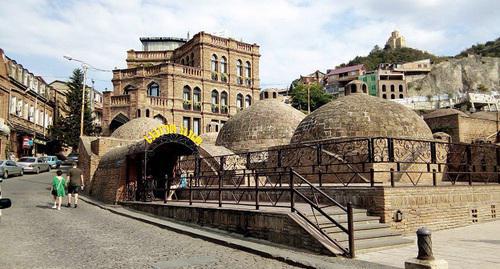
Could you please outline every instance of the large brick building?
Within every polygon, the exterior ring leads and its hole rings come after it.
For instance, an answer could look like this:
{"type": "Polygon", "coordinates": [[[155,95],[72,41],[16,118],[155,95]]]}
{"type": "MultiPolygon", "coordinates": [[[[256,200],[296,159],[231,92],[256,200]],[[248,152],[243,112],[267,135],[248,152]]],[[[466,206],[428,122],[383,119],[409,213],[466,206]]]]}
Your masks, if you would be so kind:
{"type": "Polygon", "coordinates": [[[12,153],[17,157],[45,152],[48,139],[48,131],[53,122],[54,108],[53,96],[54,92],[52,88],[39,76],[35,75],[14,60],[7,57],[0,48],[0,121],[2,130],[4,130],[0,136],[0,159],[7,157],[7,151],[12,153]],[[5,135],[7,129],[9,134],[5,135]]]}
{"type": "Polygon", "coordinates": [[[196,134],[201,134],[210,131],[217,131],[229,118],[240,110],[251,105],[259,97],[259,46],[255,44],[248,44],[229,38],[224,38],[200,32],[188,40],[176,38],[140,38],[143,45],[143,51],[128,50],[127,55],[127,69],[118,69],[113,71],[113,92],[104,92],[103,109],[103,119],[104,133],[109,134],[131,119],[142,117],[149,117],[158,119],[166,123],[171,123],[188,128],[196,134]]]}

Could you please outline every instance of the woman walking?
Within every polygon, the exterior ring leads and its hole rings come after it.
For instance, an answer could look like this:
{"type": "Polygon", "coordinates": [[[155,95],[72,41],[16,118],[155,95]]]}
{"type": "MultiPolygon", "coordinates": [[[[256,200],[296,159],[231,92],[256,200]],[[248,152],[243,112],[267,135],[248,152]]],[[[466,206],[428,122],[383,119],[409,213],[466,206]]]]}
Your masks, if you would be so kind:
{"type": "Polygon", "coordinates": [[[66,196],[65,195],[65,187],[66,183],[64,177],[62,177],[62,172],[63,171],[59,170],[56,173],[57,175],[53,177],[52,184],[52,188],[51,192],[54,198],[54,204],[52,208],[59,210],[61,209],[62,197],[66,196]]]}

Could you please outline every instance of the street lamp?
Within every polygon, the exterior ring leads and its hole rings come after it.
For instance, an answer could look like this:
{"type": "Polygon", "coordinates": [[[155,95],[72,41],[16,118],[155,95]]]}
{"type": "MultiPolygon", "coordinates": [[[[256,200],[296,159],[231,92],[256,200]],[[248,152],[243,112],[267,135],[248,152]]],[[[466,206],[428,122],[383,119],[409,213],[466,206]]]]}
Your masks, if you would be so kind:
{"type": "Polygon", "coordinates": [[[81,60],[76,59],[69,56],[62,56],[69,61],[75,61],[81,63],[84,75],[83,81],[82,92],[82,102],[81,109],[80,130],[80,137],[83,136],[83,132],[84,126],[83,122],[84,120],[84,108],[85,98],[86,78],[86,74],[88,69],[89,69],[102,72],[113,72],[110,70],[100,69],[93,66],[81,60]]]}

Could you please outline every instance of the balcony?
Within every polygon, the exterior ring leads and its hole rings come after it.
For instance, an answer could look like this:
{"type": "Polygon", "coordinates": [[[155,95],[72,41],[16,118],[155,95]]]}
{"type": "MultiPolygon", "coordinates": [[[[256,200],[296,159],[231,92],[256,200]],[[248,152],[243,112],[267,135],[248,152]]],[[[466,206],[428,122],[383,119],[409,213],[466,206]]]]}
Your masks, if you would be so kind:
{"type": "Polygon", "coordinates": [[[247,86],[251,86],[252,84],[252,82],[250,78],[246,78],[245,81],[245,85],[247,86]]]}
{"type": "Polygon", "coordinates": [[[130,96],[128,95],[118,95],[116,96],[111,96],[111,106],[128,106],[130,102],[130,96]]]}
{"type": "Polygon", "coordinates": [[[227,105],[221,105],[221,113],[223,114],[227,114],[229,113],[229,109],[227,105]]]}
{"type": "Polygon", "coordinates": [[[221,81],[225,83],[229,82],[228,81],[228,75],[225,73],[221,73],[221,81]]]}
{"type": "Polygon", "coordinates": [[[212,113],[219,113],[219,105],[217,104],[213,104],[212,103],[211,108],[212,113]]]}
{"type": "Polygon", "coordinates": [[[214,81],[218,81],[218,73],[217,72],[213,72],[212,70],[211,75],[211,79],[214,81]]]}
{"type": "Polygon", "coordinates": [[[201,111],[202,106],[201,102],[194,102],[193,105],[193,110],[196,111],[201,111]]]}
{"type": "Polygon", "coordinates": [[[198,68],[192,67],[169,63],[163,63],[159,64],[150,66],[142,66],[125,69],[118,69],[113,71],[113,79],[116,80],[131,78],[140,77],[156,76],[165,74],[166,75],[182,75],[197,78],[202,78],[203,74],[202,69],[198,68]]]}
{"type": "Polygon", "coordinates": [[[147,97],[149,101],[149,105],[153,107],[167,107],[168,105],[168,100],[167,98],[159,97],[149,96],[147,97]]]}
{"type": "Polygon", "coordinates": [[[236,81],[238,85],[243,85],[243,78],[241,77],[237,77],[236,81]]]}

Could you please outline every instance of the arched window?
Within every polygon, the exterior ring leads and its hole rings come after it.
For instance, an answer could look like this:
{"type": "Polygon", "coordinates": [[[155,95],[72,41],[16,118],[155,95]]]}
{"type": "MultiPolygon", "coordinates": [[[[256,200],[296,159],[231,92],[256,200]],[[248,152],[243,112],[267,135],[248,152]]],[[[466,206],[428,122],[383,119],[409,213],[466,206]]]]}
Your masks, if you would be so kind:
{"type": "MultiPolygon", "coordinates": [[[[243,107],[243,96],[242,94],[238,94],[236,100],[236,106],[240,109],[244,108],[243,107]]],[[[267,94],[267,92],[265,93],[267,94]]],[[[267,95],[266,96],[267,99],[267,95]]]]}
{"type": "Polygon", "coordinates": [[[137,117],[137,118],[141,117],[141,110],[139,109],[137,109],[137,115],[136,113],[137,117]]]}
{"type": "Polygon", "coordinates": [[[387,99],[387,95],[385,94],[383,94],[382,97],[383,99],[387,99]]]}
{"type": "Polygon", "coordinates": [[[227,60],[225,56],[222,56],[221,59],[220,63],[221,67],[221,73],[222,73],[226,74],[227,72],[227,60]]]}
{"type": "Polygon", "coordinates": [[[278,98],[277,97],[277,93],[276,92],[272,92],[274,93],[272,94],[274,99],[278,98]]]}
{"type": "Polygon", "coordinates": [[[129,95],[130,91],[136,88],[133,87],[135,86],[129,85],[128,85],[124,88],[123,93],[123,95],[129,95]]]}
{"type": "Polygon", "coordinates": [[[214,89],[211,94],[211,104],[212,112],[214,113],[218,113],[219,111],[219,95],[218,91],[214,89]]]}
{"type": "Polygon", "coordinates": [[[386,92],[386,85],[384,85],[386,84],[382,85],[382,91],[385,92],[386,92]]]}
{"type": "Polygon", "coordinates": [[[197,87],[195,87],[193,91],[193,106],[194,110],[201,111],[201,90],[197,87]]]}
{"type": "Polygon", "coordinates": [[[155,82],[153,82],[148,85],[148,87],[147,92],[148,96],[158,97],[160,96],[160,92],[159,85],[155,82]]]}
{"type": "Polygon", "coordinates": [[[190,63],[190,57],[189,54],[186,58],[186,65],[188,65],[189,67],[190,63]]]}
{"type": "Polygon", "coordinates": [[[185,65],[184,59],[181,59],[181,65],[185,65]]]}
{"type": "Polygon", "coordinates": [[[268,99],[269,97],[269,93],[266,91],[265,93],[264,91],[264,95],[265,99],[268,99]]]}
{"type": "Polygon", "coordinates": [[[356,93],[357,91],[357,85],[353,84],[350,85],[351,91],[351,93],[356,93]]]}
{"type": "Polygon", "coordinates": [[[23,112],[24,118],[28,120],[29,116],[29,105],[26,103],[25,102],[23,112]]]}
{"type": "Polygon", "coordinates": [[[190,56],[191,60],[190,65],[194,67],[194,53],[191,53],[191,58],[190,56]]]}
{"type": "Polygon", "coordinates": [[[391,99],[395,99],[395,95],[393,94],[391,94],[391,99]]]}
{"type": "Polygon", "coordinates": [[[247,61],[245,67],[245,76],[248,78],[252,77],[251,76],[251,65],[249,61],[247,61]]]}
{"type": "Polygon", "coordinates": [[[363,83],[362,88],[363,93],[367,93],[367,86],[368,85],[364,84],[363,83]]]}
{"type": "Polygon", "coordinates": [[[399,98],[402,99],[404,98],[403,94],[399,94],[399,98]]]}
{"type": "Polygon", "coordinates": [[[218,70],[217,56],[214,53],[211,58],[211,71],[213,72],[217,72],[218,70]]]}
{"type": "Polygon", "coordinates": [[[150,118],[148,117],[150,117],[150,113],[149,109],[146,109],[146,117],[150,118]]]}
{"type": "Polygon", "coordinates": [[[156,119],[160,121],[164,124],[168,123],[167,122],[166,118],[161,115],[162,114],[156,114],[158,115],[154,116],[154,119],[156,119]]]}
{"type": "Polygon", "coordinates": [[[191,89],[187,84],[183,89],[183,109],[190,110],[191,108],[191,89]]]}
{"type": "Polygon", "coordinates": [[[243,72],[242,67],[243,69],[242,65],[242,61],[241,60],[237,60],[236,71],[236,75],[239,77],[241,77],[243,72]]]}
{"type": "Polygon", "coordinates": [[[403,85],[399,85],[399,92],[403,92],[403,85]]]}
{"type": "Polygon", "coordinates": [[[228,96],[226,92],[224,90],[221,94],[221,100],[220,98],[221,108],[221,113],[225,113],[224,114],[228,113],[228,96]]]}
{"type": "Polygon", "coordinates": [[[391,85],[390,88],[391,88],[391,92],[394,92],[395,90],[395,89],[394,85],[391,85]]]}
{"type": "Polygon", "coordinates": [[[249,107],[251,104],[251,98],[248,94],[245,98],[245,107],[249,107]]]}

